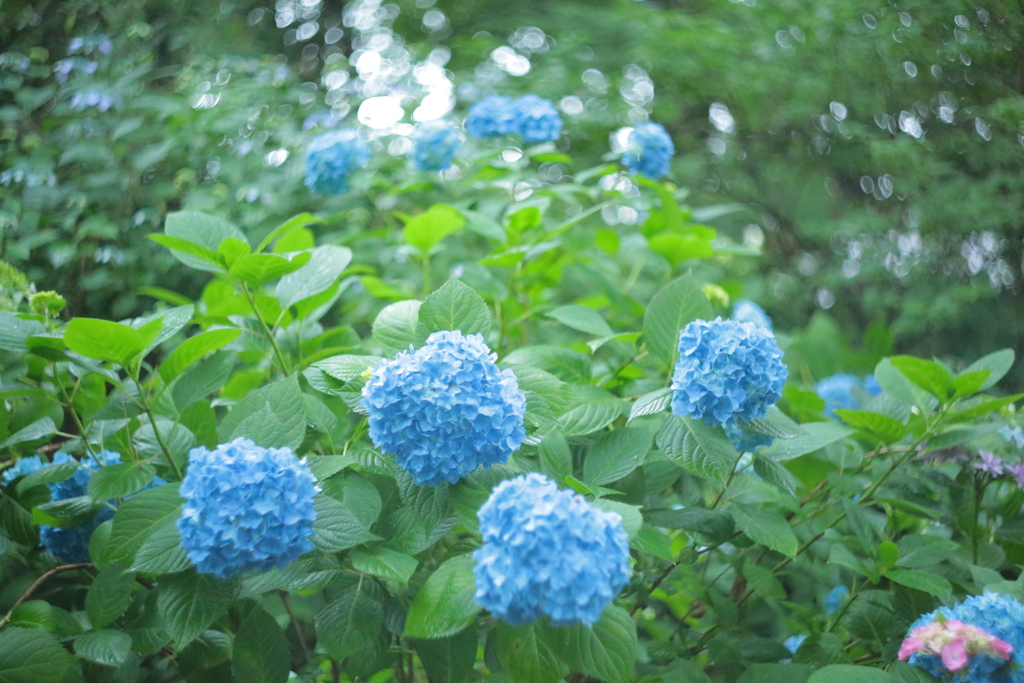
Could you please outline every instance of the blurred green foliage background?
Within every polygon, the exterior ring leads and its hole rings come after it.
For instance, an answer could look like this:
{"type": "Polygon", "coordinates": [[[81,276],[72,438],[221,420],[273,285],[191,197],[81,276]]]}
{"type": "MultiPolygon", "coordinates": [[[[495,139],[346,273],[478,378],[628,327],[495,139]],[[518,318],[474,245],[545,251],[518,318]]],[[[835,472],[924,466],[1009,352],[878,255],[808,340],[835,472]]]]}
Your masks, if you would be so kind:
{"type": "MultiPolygon", "coordinates": [[[[698,217],[736,241],[764,250],[761,258],[742,261],[724,280],[731,292],[759,300],[782,330],[800,330],[794,349],[804,351],[811,374],[820,377],[851,364],[843,339],[858,339],[867,359],[889,350],[946,358],[954,365],[1004,346],[1024,352],[1022,285],[1024,120],[1022,37],[1024,14],[1018,2],[803,0],[584,1],[382,0],[185,3],[164,1],[2,0],[0,4],[0,257],[21,269],[42,289],[56,289],[69,299],[69,314],[119,318],[145,311],[163,287],[196,296],[202,286],[146,235],[159,230],[167,211],[185,208],[217,212],[258,238],[286,217],[307,209],[331,215],[348,226],[381,227],[376,207],[392,208],[401,197],[376,191],[372,175],[349,196],[327,199],[312,197],[301,183],[302,151],[312,125],[328,117],[368,125],[376,152],[401,172],[402,134],[412,121],[453,112],[457,117],[482,94],[536,92],[557,102],[568,125],[560,146],[574,161],[545,169],[553,179],[598,164],[610,149],[609,131],[650,118],[668,127],[678,150],[671,177],[700,206],[731,204],[733,210],[698,217]]],[[[636,220],[611,211],[605,221],[636,220]]]]}

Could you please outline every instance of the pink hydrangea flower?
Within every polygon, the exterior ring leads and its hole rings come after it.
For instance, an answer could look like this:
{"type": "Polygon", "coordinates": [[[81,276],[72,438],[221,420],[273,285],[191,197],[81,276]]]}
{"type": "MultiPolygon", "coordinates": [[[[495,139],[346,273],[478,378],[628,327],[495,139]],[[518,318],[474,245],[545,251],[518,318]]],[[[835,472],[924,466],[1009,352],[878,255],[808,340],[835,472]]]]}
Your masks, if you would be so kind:
{"type": "Polygon", "coordinates": [[[1013,650],[1011,645],[973,625],[965,624],[958,620],[946,620],[933,622],[917,628],[902,643],[898,656],[900,661],[906,661],[914,654],[920,654],[938,656],[949,671],[957,673],[967,665],[970,656],[976,654],[989,654],[999,657],[1005,661],[1010,660],[1013,650]]]}

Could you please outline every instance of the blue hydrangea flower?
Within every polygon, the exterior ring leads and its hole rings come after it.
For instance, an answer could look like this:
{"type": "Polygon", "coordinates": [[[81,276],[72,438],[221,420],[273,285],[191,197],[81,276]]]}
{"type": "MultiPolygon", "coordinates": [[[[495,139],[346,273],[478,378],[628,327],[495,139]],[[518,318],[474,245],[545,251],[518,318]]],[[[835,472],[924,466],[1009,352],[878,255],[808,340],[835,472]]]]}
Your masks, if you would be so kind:
{"type": "Polygon", "coordinates": [[[738,452],[745,453],[753,452],[759,446],[770,447],[774,440],[772,436],[759,433],[742,427],[740,423],[735,423],[729,422],[724,426],[726,434],[733,446],[738,452]]]}
{"type": "Polygon", "coordinates": [[[346,128],[319,134],[308,143],[305,167],[305,183],[311,192],[326,195],[336,195],[344,193],[347,189],[348,177],[353,170],[365,166],[369,160],[369,146],[356,128],[346,128]]]}
{"type": "Polygon", "coordinates": [[[454,156],[462,143],[462,137],[456,127],[449,122],[442,120],[437,120],[420,123],[412,134],[412,157],[414,167],[420,171],[443,171],[452,165],[454,156]]]}
{"type": "Polygon", "coordinates": [[[410,472],[416,484],[437,485],[445,481],[454,483],[477,467],[505,463],[525,438],[525,399],[511,370],[500,370],[494,362],[496,358],[479,334],[466,336],[459,331],[432,333],[423,348],[399,353],[394,360],[378,362],[363,390],[362,404],[368,412],[369,435],[376,447],[395,456],[398,465],[410,472]]]}
{"type": "Polygon", "coordinates": [[[783,355],[771,331],[746,323],[718,318],[713,321],[695,320],[682,329],[679,336],[679,357],[672,379],[673,395],[671,405],[673,414],[701,419],[712,425],[720,425],[742,420],[747,421],[763,417],[769,407],[779,399],[789,371],[782,361],[783,355]]]}
{"type": "MultiPolygon", "coordinates": [[[[967,666],[952,676],[952,683],[1024,683],[1024,606],[1011,597],[987,591],[983,595],[969,597],[964,601],[952,607],[943,607],[920,618],[909,627],[908,635],[936,621],[940,613],[945,620],[955,620],[980,629],[989,635],[1000,639],[1012,647],[1012,656],[1010,662],[1004,662],[1001,658],[986,654],[976,654],[969,657],[967,666]]],[[[949,673],[939,657],[921,652],[909,655],[908,663],[920,667],[944,680],[949,673]]]]}
{"type": "MultiPolygon", "coordinates": [[[[785,648],[795,655],[801,645],[809,637],[805,634],[789,636],[784,640],[783,644],[785,648]]],[[[790,658],[780,660],[780,663],[789,663],[793,660],[790,658]]]]}
{"type": "Polygon", "coordinates": [[[864,378],[863,389],[872,396],[879,396],[883,391],[873,374],[864,378]]]}
{"type": "Polygon", "coordinates": [[[671,160],[675,153],[673,141],[662,125],[655,123],[647,122],[636,125],[629,135],[623,157],[623,163],[635,174],[641,175],[651,179],[657,179],[668,173],[671,160]]]}
{"type": "Polygon", "coordinates": [[[740,299],[734,305],[731,318],[739,322],[748,322],[753,324],[758,327],[762,327],[769,330],[773,330],[773,324],[771,319],[759,305],[752,301],[747,299],[740,299]]]}
{"type": "Polygon", "coordinates": [[[543,475],[532,473],[499,483],[478,513],[484,546],[475,551],[476,601],[495,616],[512,625],[527,624],[547,615],[555,625],[567,625],[578,622],[589,625],[597,621],[606,605],[613,600],[630,578],[628,539],[618,514],[604,511],[587,503],[582,496],[558,488],[543,475]]]}
{"type": "Polygon", "coordinates": [[[490,96],[472,105],[464,124],[467,132],[471,137],[479,139],[496,138],[513,132],[513,120],[512,99],[501,96],[490,96]]]}
{"type": "Polygon", "coordinates": [[[201,573],[209,573],[224,578],[253,570],[263,572],[275,568],[281,569],[314,547],[310,541],[316,516],[312,501],[319,491],[312,473],[303,460],[299,460],[289,448],[262,448],[245,438],[238,438],[211,451],[203,446],[190,451],[188,469],[181,486],[181,495],[186,498],[181,517],[177,523],[187,555],[201,573]]]}
{"type": "Polygon", "coordinates": [[[999,430],[999,433],[1007,443],[1016,446],[1016,448],[1020,449],[1024,448],[1024,430],[1020,425],[1009,426],[1011,425],[1006,425],[999,430]]]}
{"type": "Polygon", "coordinates": [[[824,605],[826,610],[826,614],[830,615],[836,611],[843,603],[849,593],[849,589],[844,585],[841,584],[834,587],[825,598],[824,605]]]}
{"type": "MultiPolygon", "coordinates": [[[[45,549],[61,560],[69,563],[90,562],[89,543],[92,533],[102,523],[114,517],[114,507],[112,501],[100,509],[96,515],[87,521],[74,527],[62,528],[43,525],[39,528],[41,543],[45,549]]],[[[91,457],[87,457],[78,462],[80,466],[72,477],[60,482],[49,484],[52,501],[59,501],[88,495],[87,486],[92,476],[98,469],[98,463],[91,457]]],[[[103,451],[96,456],[103,466],[120,463],[120,453],[103,451]]],[[[76,459],[59,450],[54,456],[52,465],[76,461],[76,459]]]]}
{"type": "Polygon", "coordinates": [[[26,476],[40,469],[45,465],[50,463],[44,462],[38,454],[33,456],[20,458],[14,465],[3,471],[1,477],[4,484],[8,484],[20,477],[26,476]]]}
{"type": "Polygon", "coordinates": [[[836,417],[835,410],[858,408],[857,392],[865,392],[873,396],[880,394],[881,389],[873,375],[863,378],[851,374],[839,373],[826,378],[818,382],[815,386],[815,391],[826,402],[825,415],[829,417],[836,417]]]}
{"type": "Polygon", "coordinates": [[[560,137],[563,124],[561,117],[551,101],[529,93],[519,98],[512,104],[513,130],[521,136],[526,143],[552,141],[560,137]]]}

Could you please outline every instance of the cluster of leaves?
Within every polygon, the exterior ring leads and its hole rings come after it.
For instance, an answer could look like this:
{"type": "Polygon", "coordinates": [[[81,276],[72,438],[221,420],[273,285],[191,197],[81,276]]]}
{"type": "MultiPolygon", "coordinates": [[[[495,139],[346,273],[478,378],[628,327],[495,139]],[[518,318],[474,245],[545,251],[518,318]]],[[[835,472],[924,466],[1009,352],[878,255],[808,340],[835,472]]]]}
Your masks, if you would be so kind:
{"type": "Polygon", "coordinates": [[[296,215],[257,241],[223,218],[195,211],[171,212],[155,240],[207,282],[194,303],[172,295],[151,314],[118,322],[78,317],[66,322],[23,310],[0,312],[3,377],[0,440],[13,456],[61,449],[83,455],[101,448],[120,452],[122,463],[101,468],[81,498],[48,502],[46,485],[68,478],[74,468],[54,464],[0,488],[3,594],[9,606],[0,631],[0,675],[18,681],[98,680],[284,681],[292,670],[303,679],[557,682],[563,678],[621,681],[921,681],[922,673],[892,661],[909,622],[946,599],[988,587],[1017,594],[1021,496],[1012,485],[941,453],[1000,448],[1007,406],[1020,397],[989,394],[1014,361],[1010,351],[989,355],[957,375],[939,363],[901,355],[879,361],[874,374],[884,392],[859,410],[841,410],[828,421],[822,401],[795,376],[780,409],[744,427],[776,438],[744,462],[721,428],[666,413],[678,331],[690,321],[721,315],[729,294],[715,279],[746,255],[699,224],[671,185],[646,182],[641,199],[651,214],[643,226],[602,224],[600,210],[633,202],[601,181],[616,168],[602,165],[516,200],[511,191],[556,153],[543,145],[512,161],[497,155],[466,172],[464,182],[428,181],[392,189],[410,210],[389,212],[390,229],[367,231],[339,216],[296,215]],[[475,604],[471,551],[478,545],[476,511],[498,481],[524,471],[540,471],[622,517],[633,553],[633,580],[593,627],[506,626],[475,604]],[[527,442],[509,463],[449,485],[421,487],[369,442],[359,397],[369,367],[437,330],[482,333],[527,394],[527,442]],[[283,570],[225,580],[197,573],[183,551],[175,524],[182,502],[178,490],[190,449],[239,438],[304,454],[320,484],[312,551],[283,570]],[[38,525],[75,526],[106,502],[118,510],[92,534],[89,564],[62,564],[37,547],[38,525]],[[841,612],[828,616],[816,604],[840,582],[850,590],[841,612]],[[692,244],[697,235],[707,240],[701,256],[677,257],[658,243],[692,244]],[[781,643],[794,633],[810,635],[794,656],[781,643]],[[147,489],[157,475],[170,483],[147,489]]]}

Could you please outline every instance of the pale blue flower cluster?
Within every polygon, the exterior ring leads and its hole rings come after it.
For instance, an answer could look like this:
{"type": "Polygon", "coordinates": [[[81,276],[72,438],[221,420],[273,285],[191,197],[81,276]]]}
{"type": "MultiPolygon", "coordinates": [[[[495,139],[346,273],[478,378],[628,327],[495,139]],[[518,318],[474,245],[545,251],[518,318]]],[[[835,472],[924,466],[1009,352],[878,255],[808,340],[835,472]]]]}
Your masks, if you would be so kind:
{"type": "Polygon", "coordinates": [[[750,324],[718,318],[713,321],[697,320],[690,323],[679,332],[679,357],[672,379],[673,394],[671,405],[673,414],[701,419],[712,426],[763,418],[768,408],[779,399],[789,371],[782,360],[783,355],[771,331],[750,324]]]}
{"type": "Polygon", "coordinates": [[[772,320],[758,304],[748,299],[740,299],[734,305],[731,318],[739,322],[748,322],[765,329],[772,330],[773,326],[772,320]]]}
{"type": "Polygon", "coordinates": [[[113,98],[106,94],[95,90],[75,92],[72,97],[70,103],[71,110],[82,110],[87,108],[94,107],[101,112],[105,112],[113,106],[113,98]]]}
{"type": "Polygon", "coordinates": [[[421,123],[417,126],[412,135],[412,158],[414,167],[420,171],[442,171],[452,166],[454,156],[462,143],[462,137],[458,130],[452,123],[442,120],[436,120],[421,123]]]}
{"type": "Polygon", "coordinates": [[[497,138],[513,132],[512,102],[511,98],[500,96],[489,96],[474,104],[470,109],[464,124],[467,132],[471,137],[479,139],[497,138]]]}
{"type": "Polygon", "coordinates": [[[858,409],[857,393],[861,392],[871,395],[877,395],[882,392],[873,375],[863,378],[848,373],[840,373],[828,377],[818,382],[815,386],[815,392],[826,402],[825,415],[829,417],[836,417],[835,410],[846,409],[858,409]]]}
{"type": "Polygon", "coordinates": [[[973,626],[1008,643],[1013,648],[1011,660],[1007,662],[990,654],[974,654],[968,657],[967,666],[948,679],[950,673],[939,657],[919,652],[911,655],[908,661],[943,680],[949,680],[953,683],[1024,683],[1024,605],[1008,596],[986,591],[983,595],[970,597],[953,607],[943,607],[921,617],[909,627],[908,634],[935,621],[940,614],[947,620],[958,620],[964,624],[973,626]]]}
{"type": "Polygon", "coordinates": [[[560,490],[543,475],[532,473],[499,483],[478,513],[484,546],[475,551],[476,601],[498,618],[512,625],[531,623],[546,615],[554,625],[569,625],[577,621],[589,625],[597,621],[605,607],[629,581],[629,549],[627,537],[618,514],[604,511],[587,503],[583,497],[566,490],[560,490]]]}
{"type": "Polygon", "coordinates": [[[369,160],[369,146],[357,129],[347,128],[319,134],[308,143],[305,167],[305,183],[311,192],[326,195],[337,195],[346,192],[349,174],[355,169],[365,166],[369,160]]]}
{"type": "Polygon", "coordinates": [[[843,605],[849,593],[847,586],[841,584],[834,587],[825,598],[824,606],[828,615],[832,614],[843,605]]]}
{"type": "Polygon", "coordinates": [[[1024,429],[1018,425],[1006,425],[999,430],[999,433],[1007,443],[1014,445],[1018,449],[1024,449],[1024,429]]]}
{"type": "Polygon", "coordinates": [[[310,538],[316,516],[312,502],[319,491],[313,475],[304,460],[300,461],[289,448],[262,448],[245,438],[238,438],[211,451],[203,446],[190,451],[188,469],[179,491],[186,501],[177,524],[187,555],[200,572],[227,578],[248,571],[268,571],[274,568],[281,569],[313,548],[310,538]]]}
{"type": "Polygon", "coordinates": [[[395,359],[378,363],[363,390],[362,404],[368,412],[369,435],[376,447],[395,456],[397,464],[409,472],[416,484],[437,485],[445,481],[453,483],[477,468],[506,462],[525,439],[525,398],[512,371],[499,369],[495,363],[496,355],[489,350],[480,334],[465,336],[459,331],[442,331],[430,335],[424,347],[397,354],[395,359]]]}
{"type": "MultiPolygon", "coordinates": [[[[795,655],[799,648],[808,637],[806,634],[801,634],[788,637],[783,642],[783,646],[793,654],[795,655]]],[[[779,663],[784,664],[789,663],[793,660],[791,658],[781,659],[779,663]]]]}
{"type": "Polygon", "coordinates": [[[675,153],[673,141],[662,125],[650,122],[644,122],[636,125],[629,135],[623,155],[623,163],[635,174],[641,175],[651,179],[657,179],[669,172],[671,160],[675,153]]]}
{"type": "Polygon", "coordinates": [[[563,124],[561,117],[551,101],[529,93],[515,100],[499,96],[490,96],[472,106],[465,122],[466,129],[471,137],[482,139],[499,137],[509,134],[518,134],[526,143],[553,141],[560,137],[563,124]]]}
{"type": "Polygon", "coordinates": [[[738,422],[727,422],[724,427],[726,434],[735,449],[739,452],[752,452],[759,446],[770,447],[774,440],[772,436],[758,433],[744,427],[738,422]]]}

